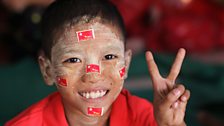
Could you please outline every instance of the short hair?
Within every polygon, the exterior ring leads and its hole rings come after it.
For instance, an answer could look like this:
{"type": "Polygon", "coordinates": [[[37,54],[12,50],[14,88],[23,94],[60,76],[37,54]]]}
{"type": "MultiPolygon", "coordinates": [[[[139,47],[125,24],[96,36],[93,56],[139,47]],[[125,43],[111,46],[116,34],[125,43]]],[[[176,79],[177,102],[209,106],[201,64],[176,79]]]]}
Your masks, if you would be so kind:
{"type": "Polygon", "coordinates": [[[65,24],[74,25],[78,23],[82,20],[84,16],[86,20],[90,21],[97,17],[100,17],[100,21],[102,20],[101,24],[102,23],[109,24],[116,27],[119,31],[121,34],[121,39],[125,41],[126,36],[125,27],[122,18],[117,9],[110,1],[106,0],[57,0],[48,7],[43,15],[42,22],[42,48],[46,56],[49,58],[51,57],[51,49],[55,43],[56,41],[60,36],[60,34],[64,32],[65,28],[65,24]]]}

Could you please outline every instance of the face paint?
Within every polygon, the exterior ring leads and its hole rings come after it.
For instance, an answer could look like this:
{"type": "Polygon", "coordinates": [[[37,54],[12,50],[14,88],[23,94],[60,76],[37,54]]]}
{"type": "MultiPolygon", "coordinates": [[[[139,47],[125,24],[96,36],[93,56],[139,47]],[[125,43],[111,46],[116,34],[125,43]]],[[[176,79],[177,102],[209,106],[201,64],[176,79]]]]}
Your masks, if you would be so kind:
{"type": "Polygon", "coordinates": [[[89,64],[91,65],[87,65],[86,69],[86,73],[95,72],[96,72],[100,73],[100,69],[99,65],[93,64],[89,64]]]}
{"type": "Polygon", "coordinates": [[[89,30],[80,31],[76,32],[77,36],[78,42],[83,41],[94,39],[95,39],[94,30],[93,29],[89,29],[89,30]]]}
{"type": "MultiPolygon", "coordinates": [[[[56,68],[55,77],[63,75],[63,77],[67,82],[67,87],[65,88],[58,84],[58,89],[63,99],[63,103],[66,106],[72,106],[67,108],[69,113],[75,109],[81,113],[83,113],[87,116],[103,116],[107,114],[111,108],[112,104],[119,94],[123,86],[123,79],[121,79],[125,74],[125,70],[122,70],[124,66],[124,43],[120,37],[119,32],[115,27],[108,24],[102,24],[96,21],[96,23],[92,23],[76,25],[72,28],[70,27],[65,30],[64,34],[66,34],[65,36],[61,36],[62,38],[56,43],[52,49],[52,63],[56,68]],[[105,96],[101,91],[102,98],[87,98],[83,94],[84,91],[86,94],[98,90],[108,91],[105,96]],[[83,30],[87,30],[90,29],[90,37],[86,37],[82,38],[78,33],[82,33],[83,36],[83,30]],[[82,62],[63,62],[67,60],[73,58],[79,58],[82,62]],[[113,60],[104,57],[110,54],[116,56],[113,60]],[[92,76],[91,72],[101,73],[100,76],[92,76]],[[90,77],[91,81],[85,80],[86,77],[90,77]],[[84,76],[89,74],[90,76],[84,76]]],[[[92,75],[96,75],[95,73],[92,75]]]]}
{"type": "Polygon", "coordinates": [[[93,116],[102,116],[103,114],[103,108],[98,108],[88,107],[87,109],[88,115],[93,116]]]}
{"type": "Polygon", "coordinates": [[[62,86],[67,86],[67,80],[65,78],[58,76],[57,78],[56,76],[57,82],[58,84],[62,86]]]}
{"type": "Polygon", "coordinates": [[[125,76],[126,69],[124,66],[119,72],[121,78],[123,78],[124,74],[125,76]]]}

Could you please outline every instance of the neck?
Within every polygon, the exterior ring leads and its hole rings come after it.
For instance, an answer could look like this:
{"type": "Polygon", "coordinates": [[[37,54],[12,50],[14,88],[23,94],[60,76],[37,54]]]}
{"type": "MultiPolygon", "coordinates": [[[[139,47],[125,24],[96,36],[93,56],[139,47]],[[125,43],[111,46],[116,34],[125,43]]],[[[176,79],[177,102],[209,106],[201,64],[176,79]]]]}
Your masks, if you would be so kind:
{"type": "Polygon", "coordinates": [[[82,113],[78,111],[70,111],[72,110],[68,108],[70,107],[65,107],[65,113],[67,121],[69,125],[70,126],[109,126],[109,122],[110,110],[109,110],[101,116],[96,117],[92,116],[89,116],[82,113]]]}

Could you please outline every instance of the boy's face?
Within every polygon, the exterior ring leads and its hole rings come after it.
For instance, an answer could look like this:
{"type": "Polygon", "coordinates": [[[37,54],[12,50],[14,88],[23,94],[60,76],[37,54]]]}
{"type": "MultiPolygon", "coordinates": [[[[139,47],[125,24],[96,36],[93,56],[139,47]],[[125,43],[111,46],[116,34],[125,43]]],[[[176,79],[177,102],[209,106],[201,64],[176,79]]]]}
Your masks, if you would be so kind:
{"type": "Polygon", "coordinates": [[[124,47],[124,42],[120,38],[119,32],[115,27],[108,25],[100,24],[102,23],[95,23],[83,24],[79,24],[69,29],[66,29],[64,33],[52,48],[51,53],[51,60],[47,60],[47,59],[40,56],[39,59],[41,70],[44,76],[45,80],[48,84],[55,83],[63,99],[63,103],[66,109],[70,111],[78,113],[82,113],[89,116],[97,116],[101,115],[109,110],[113,102],[117,97],[121,90],[123,86],[124,79],[126,78],[131,56],[130,50],[125,52],[124,47]]]}

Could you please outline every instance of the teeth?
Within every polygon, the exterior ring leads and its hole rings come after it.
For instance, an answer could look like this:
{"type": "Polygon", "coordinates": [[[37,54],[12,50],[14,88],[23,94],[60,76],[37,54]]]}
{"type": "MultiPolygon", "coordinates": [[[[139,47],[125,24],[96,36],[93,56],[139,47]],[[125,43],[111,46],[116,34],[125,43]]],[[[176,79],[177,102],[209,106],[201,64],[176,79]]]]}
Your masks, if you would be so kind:
{"type": "Polygon", "coordinates": [[[89,98],[90,94],[89,96],[89,93],[86,93],[86,98],[89,98]]]}
{"type": "Polygon", "coordinates": [[[97,90],[99,91],[85,92],[80,93],[82,96],[88,99],[90,98],[91,99],[99,98],[104,96],[106,94],[106,90],[97,90]]]}

